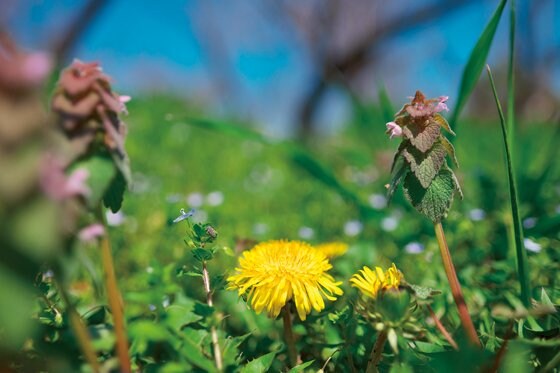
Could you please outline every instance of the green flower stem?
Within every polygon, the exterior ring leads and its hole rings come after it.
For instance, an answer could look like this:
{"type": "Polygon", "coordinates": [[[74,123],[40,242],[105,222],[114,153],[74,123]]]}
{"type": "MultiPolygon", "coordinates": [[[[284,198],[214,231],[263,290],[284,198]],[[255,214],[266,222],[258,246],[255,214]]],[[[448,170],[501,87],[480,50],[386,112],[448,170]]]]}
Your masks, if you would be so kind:
{"type": "Polygon", "coordinates": [[[457,350],[459,349],[457,344],[451,335],[444,326],[439,319],[429,304],[427,304],[426,307],[437,328],[454,349],[457,350]]]}
{"type": "Polygon", "coordinates": [[[462,325],[470,341],[475,345],[481,347],[481,344],[468,311],[468,310],[456,272],[451,256],[447,243],[441,222],[439,222],[434,224],[435,231],[442,258],[445,271],[451,288],[452,294],[458,310],[462,325]]]}
{"type": "Polygon", "coordinates": [[[291,367],[295,367],[298,362],[298,355],[295,344],[295,338],[293,332],[292,326],[292,322],[290,310],[290,304],[289,302],[283,307],[282,311],[285,341],[287,346],[289,362],[291,367]]]}
{"type": "Polygon", "coordinates": [[[92,370],[96,373],[101,371],[101,368],[97,359],[97,355],[95,351],[89,334],[80,316],[71,302],[69,297],[65,289],[59,282],[58,285],[59,293],[66,305],[66,309],[69,317],[70,325],[74,332],[85,359],[90,365],[92,370]]]}
{"type": "Polygon", "coordinates": [[[543,369],[538,372],[540,373],[544,373],[553,371],[553,369],[558,367],[559,365],[560,367],[560,352],[558,352],[548,363],[543,369]]]}
{"type": "Polygon", "coordinates": [[[120,365],[120,372],[131,373],[130,359],[128,353],[128,342],[126,334],[124,315],[124,309],[122,299],[117,284],[114,266],[111,251],[111,245],[108,237],[107,226],[104,222],[106,232],[101,239],[102,262],[104,269],[104,276],[108,299],[109,306],[113,316],[117,353],[120,365]]]}
{"type": "MultiPolygon", "coordinates": [[[[218,371],[223,371],[223,363],[221,350],[219,344],[218,335],[216,327],[213,324],[211,327],[211,338],[213,347],[215,364],[218,371]]],[[[211,288],[210,279],[209,274],[207,268],[206,261],[202,261],[203,269],[202,267],[203,282],[206,295],[207,303],[209,307],[213,307],[213,302],[211,288]]]]}
{"type": "Polygon", "coordinates": [[[387,332],[384,330],[379,333],[375,343],[371,351],[366,370],[366,373],[378,372],[377,366],[381,360],[382,356],[382,352],[384,348],[388,336],[387,332]]]}

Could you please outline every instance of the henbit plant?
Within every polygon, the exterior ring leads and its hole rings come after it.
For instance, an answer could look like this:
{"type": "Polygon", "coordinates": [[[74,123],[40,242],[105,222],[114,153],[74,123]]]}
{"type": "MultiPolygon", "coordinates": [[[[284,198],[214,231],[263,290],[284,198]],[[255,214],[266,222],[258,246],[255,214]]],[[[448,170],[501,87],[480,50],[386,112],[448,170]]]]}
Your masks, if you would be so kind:
{"type": "MultiPolygon", "coordinates": [[[[194,208],[187,212],[181,209],[180,216],[174,219],[173,223],[177,223],[184,220],[188,225],[186,244],[188,248],[192,250],[192,254],[195,260],[201,265],[199,274],[202,278],[203,282],[204,292],[206,296],[206,303],[210,309],[214,307],[212,295],[213,291],[211,287],[211,282],[207,266],[207,262],[213,259],[217,249],[214,247],[207,247],[208,244],[214,243],[218,236],[218,233],[213,226],[207,223],[203,224],[198,223],[191,225],[189,219],[195,213],[194,208]]],[[[218,333],[215,321],[210,327],[211,340],[213,349],[213,355],[215,364],[217,371],[221,372],[224,370],[222,354],[222,350],[219,344],[218,333]]]]}
{"type": "Polygon", "coordinates": [[[480,342],[467,307],[446,240],[441,221],[446,218],[456,192],[462,197],[462,192],[454,174],[447,164],[446,156],[450,157],[456,166],[458,165],[453,145],[441,132],[442,128],[450,134],[454,134],[445,118],[439,112],[448,110],[446,103],[448,97],[444,96],[434,99],[428,99],[418,90],[410,103],[405,104],[396,114],[394,121],[387,123],[387,133],[391,137],[402,137],[402,141],[394,157],[391,170],[392,178],[388,188],[388,201],[392,198],[397,187],[402,183],[405,196],[415,209],[432,221],[443,262],[444,267],[460,317],[462,325],[470,341],[474,344],[480,346],[480,342]]]}
{"type": "MultiPolygon", "coordinates": [[[[76,60],[62,72],[52,99],[52,109],[58,114],[59,128],[66,138],[63,143],[65,152],[52,161],[54,165],[48,171],[46,180],[43,184],[45,189],[54,191],[58,190],[62,181],[66,187],[81,190],[84,198],[84,209],[92,214],[96,219],[92,222],[82,217],[83,230],[77,235],[84,240],[100,239],[102,261],[105,274],[105,282],[109,306],[113,315],[117,351],[121,372],[132,372],[130,361],[122,298],[117,283],[105,216],[102,203],[116,213],[121,207],[124,192],[130,179],[129,161],[124,146],[126,127],[119,114],[127,112],[124,103],[131,99],[126,96],[119,96],[112,90],[109,77],[104,74],[98,63],[86,63],[76,60]],[[56,179],[51,178],[56,166],[63,177],[56,179]],[[71,173],[67,181],[64,176],[64,171],[71,173]]],[[[91,357],[91,352],[84,355],[91,357]]]]}

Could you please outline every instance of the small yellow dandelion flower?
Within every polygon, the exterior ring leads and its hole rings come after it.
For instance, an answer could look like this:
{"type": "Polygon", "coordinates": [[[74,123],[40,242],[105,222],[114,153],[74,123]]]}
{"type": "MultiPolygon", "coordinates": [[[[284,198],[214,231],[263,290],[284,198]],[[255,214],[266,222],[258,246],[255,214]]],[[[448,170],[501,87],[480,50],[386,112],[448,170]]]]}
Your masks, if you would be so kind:
{"type": "Polygon", "coordinates": [[[375,299],[380,290],[397,289],[403,279],[403,275],[402,274],[393,263],[391,267],[386,271],[384,273],[381,267],[376,267],[373,269],[364,266],[360,273],[354,274],[350,280],[352,286],[356,287],[364,294],[375,299]]]}
{"type": "Polygon", "coordinates": [[[247,294],[249,304],[258,314],[265,309],[270,317],[277,317],[284,306],[289,300],[294,300],[297,312],[301,320],[305,320],[312,308],[318,311],[325,309],[324,297],[331,301],[337,300],[335,295],[342,295],[343,291],[338,287],[343,282],[335,282],[334,278],[326,272],[333,267],[325,255],[305,242],[293,241],[275,240],[258,244],[250,250],[243,253],[239,260],[239,267],[235,269],[236,273],[228,278],[228,289],[237,289],[239,294],[247,294]]]}
{"type": "Polygon", "coordinates": [[[348,246],[346,243],[340,242],[328,242],[330,243],[326,243],[320,244],[315,246],[317,250],[318,250],[324,253],[327,258],[332,258],[334,257],[343,255],[348,250],[348,246]]]}

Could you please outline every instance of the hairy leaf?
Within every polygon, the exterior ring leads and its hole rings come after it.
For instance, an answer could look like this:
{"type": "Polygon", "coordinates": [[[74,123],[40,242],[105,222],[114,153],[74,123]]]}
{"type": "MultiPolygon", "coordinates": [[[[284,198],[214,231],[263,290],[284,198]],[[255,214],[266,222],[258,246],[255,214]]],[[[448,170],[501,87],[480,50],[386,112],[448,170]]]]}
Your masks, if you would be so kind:
{"type": "Polygon", "coordinates": [[[242,366],[241,373],[262,373],[268,371],[276,355],[276,352],[272,352],[262,356],[251,361],[243,367],[242,366]]]}
{"type": "Polygon", "coordinates": [[[423,153],[414,147],[411,146],[403,150],[403,156],[410,165],[410,169],[414,174],[424,188],[428,188],[430,184],[439,171],[441,167],[445,162],[446,150],[440,142],[436,142],[428,152],[423,153]]]}
{"type": "Polygon", "coordinates": [[[405,138],[409,139],[412,145],[422,152],[428,151],[438,139],[441,132],[439,124],[435,122],[429,122],[426,124],[419,124],[415,122],[411,122],[411,123],[403,128],[403,133],[405,138]]]}
{"type": "Polygon", "coordinates": [[[446,119],[441,115],[437,113],[433,116],[433,121],[439,125],[440,127],[444,129],[448,132],[453,135],[455,135],[446,119]]]}
{"type": "Polygon", "coordinates": [[[413,206],[421,213],[435,223],[439,222],[446,217],[453,200],[454,193],[457,189],[457,185],[452,171],[447,166],[443,167],[427,189],[423,187],[415,176],[411,173],[407,174],[404,181],[403,187],[406,197],[413,206]]]}
{"type": "Polygon", "coordinates": [[[391,176],[391,181],[388,187],[387,198],[388,202],[390,202],[398,186],[407,173],[408,169],[407,163],[403,157],[399,155],[396,159],[393,165],[393,168],[391,176]]]}
{"type": "Polygon", "coordinates": [[[460,167],[457,159],[456,156],[454,147],[448,139],[443,136],[441,136],[441,143],[444,148],[451,159],[453,163],[456,167],[460,167]]]}

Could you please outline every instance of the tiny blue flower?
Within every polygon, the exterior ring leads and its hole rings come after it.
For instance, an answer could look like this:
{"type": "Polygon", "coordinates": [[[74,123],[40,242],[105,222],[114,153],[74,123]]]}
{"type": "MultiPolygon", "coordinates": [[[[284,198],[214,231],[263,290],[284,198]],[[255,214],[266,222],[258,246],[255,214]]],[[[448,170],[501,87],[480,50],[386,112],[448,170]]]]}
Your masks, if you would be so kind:
{"type": "Polygon", "coordinates": [[[181,210],[180,208],[180,213],[181,215],[174,219],[173,222],[173,223],[177,223],[190,217],[193,215],[194,215],[195,211],[196,210],[192,209],[187,212],[182,208],[181,210]]]}

